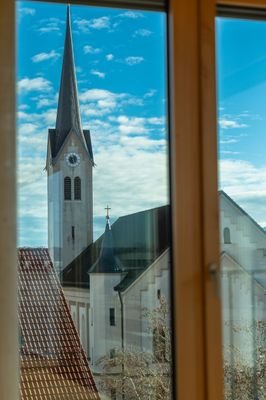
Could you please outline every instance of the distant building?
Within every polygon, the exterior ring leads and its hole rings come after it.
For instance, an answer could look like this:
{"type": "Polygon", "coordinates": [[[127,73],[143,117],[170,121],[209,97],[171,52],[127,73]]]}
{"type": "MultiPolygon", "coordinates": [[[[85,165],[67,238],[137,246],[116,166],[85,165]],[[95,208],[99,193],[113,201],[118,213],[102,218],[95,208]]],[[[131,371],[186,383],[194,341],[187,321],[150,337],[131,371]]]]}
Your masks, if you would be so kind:
{"type": "MultiPolygon", "coordinates": [[[[89,246],[65,268],[61,277],[66,297],[70,304],[72,315],[75,315],[77,328],[82,336],[79,314],[79,310],[86,315],[85,348],[93,370],[97,372],[97,359],[106,354],[111,354],[113,349],[131,345],[142,351],[153,351],[153,337],[148,331],[143,309],[147,308],[151,310],[157,306],[159,296],[165,296],[170,305],[171,262],[170,264],[169,207],[165,206],[119,218],[111,227],[108,218],[103,236],[89,246]],[[121,324],[123,322],[123,338],[121,324]]],[[[266,286],[266,232],[224,192],[220,192],[221,228],[221,293],[223,309],[224,342],[225,348],[245,348],[244,357],[250,363],[254,362],[254,337],[256,333],[252,327],[255,322],[266,320],[266,306],[265,302],[266,286]]]]}
{"type": "Polygon", "coordinates": [[[66,297],[70,305],[71,312],[81,336],[84,335],[84,347],[90,360],[93,370],[97,371],[97,360],[117,348],[121,348],[122,342],[124,346],[133,346],[141,350],[152,351],[152,342],[143,313],[145,307],[151,309],[158,305],[159,296],[164,295],[170,304],[170,256],[169,252],[170,236],[169,226],[170,222],[169,205],[121,217],[111,227],[108,216],[104,234],[86,249],[64,269],[61,279],[66,297]],[[81,314],[86,316],[84,333],[81,328],[81,314]],[[123,321],[123,334],[122,330],[121,321],[123,321]]]}
{"type": "Polygon", "coordinates": [[[55,268],[58,273],[67,265],[85,248],[92,242],[92,219],[93,211],[92,188],[92,169],[94,164],[90,134],[90,130],[83,130],[81,125],[74,60],[70,19],[70,9],[68,5],[67,14],[66,31],[59,97],[55,130],[49,128],[46,167],[48,178],[48,242],[49,252],[55,268]]]}

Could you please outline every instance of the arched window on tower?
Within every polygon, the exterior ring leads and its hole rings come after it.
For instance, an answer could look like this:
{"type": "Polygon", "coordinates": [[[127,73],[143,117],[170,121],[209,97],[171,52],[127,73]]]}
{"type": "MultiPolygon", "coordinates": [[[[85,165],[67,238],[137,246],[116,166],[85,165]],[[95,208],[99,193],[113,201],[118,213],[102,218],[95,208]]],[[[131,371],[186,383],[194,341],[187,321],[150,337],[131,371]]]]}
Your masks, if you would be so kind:
{"type": "Polygon", "coordinates": [[[81,200],[81,179],[79,177],[75,177],[74,182],[74,199],[77,200],[81,200]]]}
{"type": "Polygon", "coordinates": [[[64,180],[64,200],[71,200],[71,178],[69,177],[65,177],[64,180]]]}
{"type": "Polygon", "coordinates": [[[223,233],[224,239],[224,244],[231,244],[230,230],[227,226],[226,229],[225,227],[223,233]]]}

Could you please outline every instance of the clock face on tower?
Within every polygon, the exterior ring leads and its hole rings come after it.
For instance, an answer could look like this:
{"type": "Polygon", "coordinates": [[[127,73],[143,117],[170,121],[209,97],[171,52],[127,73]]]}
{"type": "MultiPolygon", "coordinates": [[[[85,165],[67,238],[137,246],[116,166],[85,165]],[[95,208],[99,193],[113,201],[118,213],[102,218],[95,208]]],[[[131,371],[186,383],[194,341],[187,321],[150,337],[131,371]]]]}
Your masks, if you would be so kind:
{"type": "Polygon", "coordinates": [[[79,165],[80,161],[80,157],[77,153],[71,152],[72,153],[68,153],[65,157],[65,160],[68,166],[69,165],[70,167],[74,167],[78,165],[79,165]]]}

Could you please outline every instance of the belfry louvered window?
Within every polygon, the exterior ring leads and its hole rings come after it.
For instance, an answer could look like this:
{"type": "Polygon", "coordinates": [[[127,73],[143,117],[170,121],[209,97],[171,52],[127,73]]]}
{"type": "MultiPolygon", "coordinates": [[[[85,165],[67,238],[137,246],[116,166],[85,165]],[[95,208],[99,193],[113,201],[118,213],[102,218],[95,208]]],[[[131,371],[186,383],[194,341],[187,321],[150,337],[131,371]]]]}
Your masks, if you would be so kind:
{"type": "Polygon", "coordinates": [[[64,180],[64,199],[67,200],[71,200],[71,178],[69,177],[65,177],[64,180]]]}
{"type": "Polygon", "coordinates": [[[81,179],[79,177],[75,177],[74,182],[74,199],[77,200],[81,200],[81,179]]]}

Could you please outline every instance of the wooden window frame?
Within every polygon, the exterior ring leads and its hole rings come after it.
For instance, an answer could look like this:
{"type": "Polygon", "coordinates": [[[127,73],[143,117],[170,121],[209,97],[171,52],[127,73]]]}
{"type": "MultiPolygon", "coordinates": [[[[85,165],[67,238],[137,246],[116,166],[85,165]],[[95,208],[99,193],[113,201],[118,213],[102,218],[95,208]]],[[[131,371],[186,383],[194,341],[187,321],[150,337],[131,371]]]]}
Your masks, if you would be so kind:
{"type": "MultiPolygon", "coordinates": [[[[168,0],[169,54],[171,152],[171,188],[173,231],[173,295],[174,343],[175,363],[173,380],[174,384],[175,398],[179,400],[222,400],[222,366],[220,300],[209,271],[210,266],[219,265],[219,245],[217,179],[216,109],[215,100],[215,63],[214,20],[216,5],[238,6],[262,9],[266,9],[266,0],[168,0]]],[[[0,114],[1,126],[0,145],[3,150],[0,162],[0,182],[2,187],[0,213],[1,234],[0,247],[0,274],[1,290],[0,313],[0,380],[1,396],[7,400],[18,400],[18,382],[19,378],[18,359],[16,282],[16,187],[15,98],[15,0],[5,0],[0,3],[0,114]]],[[[106,1],[72,0],[70,3],[107,5],[106,1]]],[[[131,8],[140,8],[141,2],[132,0],[130,4],[131,8]]],[[[113,4],[124,6],[126,2],[113,0],[113,4]]],[[[150,10],[154,6],[150,0],[150,10]]]]}

